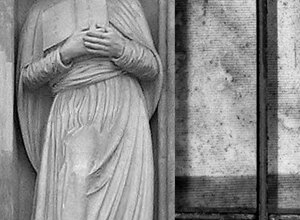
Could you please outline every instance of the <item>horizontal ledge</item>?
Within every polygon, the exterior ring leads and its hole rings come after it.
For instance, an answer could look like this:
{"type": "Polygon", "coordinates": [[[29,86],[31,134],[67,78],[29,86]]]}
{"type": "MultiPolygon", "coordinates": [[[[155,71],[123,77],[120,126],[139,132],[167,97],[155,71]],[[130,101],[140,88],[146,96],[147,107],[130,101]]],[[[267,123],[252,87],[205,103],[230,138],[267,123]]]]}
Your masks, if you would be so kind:
{"type": "Polygon", "coordinates": [[[184,208],[176,209],[176,213],[189,214],[197,213],[198,215],[213,214],[256,214],[257,211],[256,208],[234,208],[230,207],[214,208],[208,208],[186,207],[184,208]]]}
{"type": "Polygon", "coordinates": [[[256,216],[254,215],[248,215],[234,214],[230,215],[226,214],[222,215],[218,214],[212,214],[208,215],[200,214],[177,214],[176,216],[176,220],[181,220],[185,219],[192,220],[219,220],[221,219],[232,220],[230,219],[234,220],[238,219],[243,220],[252,220],[256,219],[256,216]]]}
{"type": "Polygon", "coordinates": [[[277,208],[273,206],[274,207],[270,206],[268,208],[270,216],[271,215],[300,215],[300,209],[296,209],[282,208],[277,208]]]}

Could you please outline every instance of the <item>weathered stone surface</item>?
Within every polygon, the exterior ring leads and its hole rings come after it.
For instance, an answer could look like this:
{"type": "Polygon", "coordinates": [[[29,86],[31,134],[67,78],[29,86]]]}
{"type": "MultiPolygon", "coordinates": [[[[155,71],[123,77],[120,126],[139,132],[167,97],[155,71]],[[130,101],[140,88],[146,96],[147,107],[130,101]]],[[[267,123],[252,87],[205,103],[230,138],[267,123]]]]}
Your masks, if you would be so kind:
{"type": "Polygon", "coordinates": [[[209,177],[176,177],[176,211],[179,212],[225,212],[227,213],[231,210],[235,212],[239,210],[243,210],[247,213],[255,213],[256,197],[256,180],[255,176],[244,176],[236,177],[238,176],[216,177],[217,176],[209,177]]]}
{"type": "Polygon", "coordinates": [[[277,215],[272,215],[268,218],[271,220],[299,220],[300,218],[300,216],[298,215],[279,215],[275,216],[277,215]]]}
{"type": "Polygon", "coordinates": [[[228,207],[255,208],[256,204],[256,56],[256,6],[255,1],[243,0],[228,1],[206,0],[177,0],[176,5],[176,62],[177,66],[176,75],[176,174],[178,178],[183,176],[191,178],[176,183],[176,203],[177,211],[190,207],[201,207],[200,211],[206,208],[224,208],[228,207]],[[242,189],[237,184],[243,184],[242,189]]]}
{"type": "Polygon", "coordinates": [[[268,100],[269,112],[269,172],[270,176],[269,181],[269,194],[271,198],[269,201],[273,208],[289,208],[291,209],[300,208],[300,187],[299,183],[300,159],[300,137],[299,133],[300,129],[300,77],[299,73],[300,69],[300,17],[299,15],[300,5],[299,1],[293,0],[289,1],[285,0],[274,1],[270,0],[269,5],[270,16],[274,18],[269,18],[269,46],[268,44],[269,58],[268,88],[269,94],[268,100]]]}
{"type": "Polygon", "coordinates": [[[299,133],[300,127],[300,77],[299,73],[300,69],[300,31],[299,27],[300,23],[299,15],[300,5],[299,1],[279,1],[278,6],[278,67],[279,65],[278,74],[278,103],[279,107],[278,112],[278,121],[279,149],[278,174],[297,174],[300,170],[300,147],[299,149],[300,143],[299,133]]]}
{"type": "Polygon", "coordinates": [[[176,111],[176,130],[177,134],[176,147],[176,176],[223,176],[256,175],[256,169],[256,8],[255,1],[240,0],[230,1],[181,0],[177,2],[176,29],[176,54],[177,58],[176,89],[177,106],[176,111]]]}
{"type": "Polygon", "coordinates": [[[17,158],[14,137],[14,119],[13,115],[14,109],[13,101],[14,93],[14,70],[13,66],[14,56],[14,40],[13,36],[14,32],[14,2],[9,0],[4,0],[0,2],[0,78],[0,123],[1,127],[0,132],[0,199],[0,219],[7,220],[16,219],[18,203],[18,187],[17,183],[18,179],[17,170],[17,158]]]}
{"type": "Polygon", "coordinates": [[[215,220],[224,220],[222,219],[231,220],[254,220],[256,219],[255,215],[247,215],[239,214],[225,215],[227,214],[221,215],[213,214],[209,215],[199,214],[177,214],[176,216],[176,220],[186,219],[191,220],[208,220],[206,219],[215,220]]]}

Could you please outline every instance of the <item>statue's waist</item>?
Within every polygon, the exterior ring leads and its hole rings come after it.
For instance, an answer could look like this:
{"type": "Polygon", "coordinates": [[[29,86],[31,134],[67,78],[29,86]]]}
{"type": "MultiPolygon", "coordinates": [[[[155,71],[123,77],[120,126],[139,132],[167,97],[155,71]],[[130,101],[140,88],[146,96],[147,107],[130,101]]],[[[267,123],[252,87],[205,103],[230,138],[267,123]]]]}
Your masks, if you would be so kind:
{"type": "Polygon", "coordinates": [[[121,69],[108,60],[100,59],[93,59],[79,61],[75,61],[71,69],[67,73],[59,75],[50,82],[52,88],[54,93],[62,91],[66,89],[79,88],[91,84],[103,81],[120,75],[125,73],[121,69]]]}

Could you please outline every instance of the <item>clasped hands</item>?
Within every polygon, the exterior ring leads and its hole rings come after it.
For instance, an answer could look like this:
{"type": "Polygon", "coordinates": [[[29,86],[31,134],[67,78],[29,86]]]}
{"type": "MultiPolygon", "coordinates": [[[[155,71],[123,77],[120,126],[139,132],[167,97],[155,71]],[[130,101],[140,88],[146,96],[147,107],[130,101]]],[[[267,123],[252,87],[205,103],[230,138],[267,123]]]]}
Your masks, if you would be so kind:
{"type": "Polygon", "coordinates": [[[76,31],[67,39],[60,49],[60,53],[61,59],[64,64],[68,64],[75,58],[86,55],[92,55],[102,57],[113,58],[117,58],[121,56],[124,48],[125,40],[119,35],[110,27],[96,27],[97,28],[92,29],[76,31]]]}

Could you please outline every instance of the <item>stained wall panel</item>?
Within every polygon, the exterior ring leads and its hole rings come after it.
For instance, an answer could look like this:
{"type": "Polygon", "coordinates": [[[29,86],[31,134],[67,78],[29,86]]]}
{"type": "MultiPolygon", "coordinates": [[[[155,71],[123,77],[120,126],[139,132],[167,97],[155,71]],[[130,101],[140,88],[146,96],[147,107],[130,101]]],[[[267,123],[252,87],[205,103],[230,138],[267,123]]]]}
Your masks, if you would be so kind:
{"type": "Polygon", "coordinates": [[[195,207],[202,209],[211,208],[256,208],[256,203],[256,54],[256,1],[238,0],[231,1],[223,0],[176,0],[176,7],[176,157],[176,203],[177,211],[195,207]]]}
{"type": "Polygon", "coordinates": [[[280,0],[278,1],[270,0],[268,5],[270,13],[268,20],[269,43],[268,46],[269,55],[268,60],[268,101],[269,109],[268,113],[269,141],[269,205],[272,211],[270,212],[277,212],[283,209],[298,209],[300,214],[300,131],[300,56],[300,17],[299,13],[300,7],[300,2],[295,0],[280,0]]]}

